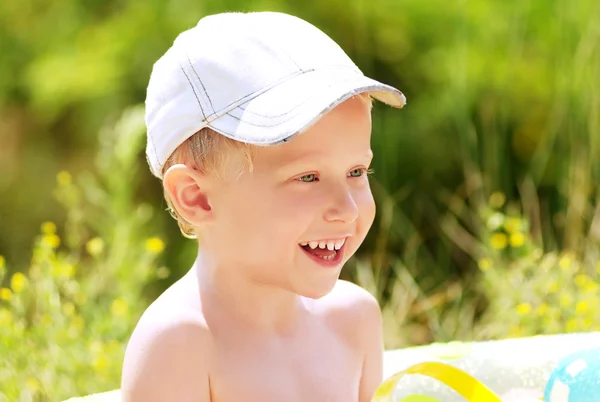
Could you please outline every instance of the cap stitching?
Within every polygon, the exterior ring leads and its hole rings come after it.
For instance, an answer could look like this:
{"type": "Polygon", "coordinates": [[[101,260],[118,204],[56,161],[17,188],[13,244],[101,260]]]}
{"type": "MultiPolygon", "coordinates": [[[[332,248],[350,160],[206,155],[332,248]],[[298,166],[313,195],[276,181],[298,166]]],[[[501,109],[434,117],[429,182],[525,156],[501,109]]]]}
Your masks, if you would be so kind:
{"type": "MultiPolygon", "coordinates": [[[[316,97],[316,95],[308,98],[291,109],[284,113],[276,116],[268,116],[255,113],[251,112],[246,109],[242,109],[245,113],[249,113],[259,117],[270,119],[278,117],[282,117],[287,116],[296,111],[312,100],[316,97]]],[[[274,125],[262,125],[254,124],[250,122],[244,121],[244,123],[257,127],[275,127],[284,123],[292,119],[293,117],[290,118],[274,125]]],[[[241,121],[240,117],[235,116],[228,112],[227,115],[239,121],[241,121]]],[[[324,90],[327,90],[336,84],[331,84],[324,88],[324,90]]],[[[344,80],[336,83],[337,84],[345,83],[351,80],[344,80]]]]}
{"type": "MultiPolygon", "coordinates": [[[[255,124],[251,122],[245,121],[243,123],[256,127],[261,127],[265,128],[276,127],[286,123],[290,121],[300,113],[299,110],[315,98],[311,97],[306,100],[285,114],[281,115],[283,116],[291,114],[293,112],[298,112],[289,118],[278,123],[273,125],[265,125],[255,124]]],[[[351,80],[343,80],[329,85],[324,89],[329,89],[338,84],[341,84],[353,81],[351,80]]],[[[238,117],[233,115],[228,112],[227,115],[239,121],[243,121],[238,117]]],[[[350,91],[345,95],[355,93],[360,88],[355,88],[353,91],[350,91]]],[[[258,115],[259,117],[263,117],[270,118],[270,116],[262,116],[258,115]]],[[[371,87],[366,87],[367,89],[371,87]]],[[[361,88],[365,88],[365,87],[361,87],[361,88]]]]}
{"type": "Polygon", "coordinates": [[[187,59],[190,66],[195,75],[199,82],[206,97],[207,97],[212,113],[207,116],[205,116],[205,120],[210,116],[216,114],[215,111],[214,106],[210,97],[204,85],[191,61],[188,55],[187,59]]]}
{"type": "Polygon", "coordinates": [[[297,71],[285,77],[279,79],[270,83],[255,91],[249,94],[239,98],[227,105],[222,108],[217,112],[215,111],[211,117],[214,115],[217,118],[228,113],[228,111],[232,110],[260,95],[267,92],[273,88],[280,83],[285,82],[297,76],[303,75],[303,74],[314,71],[314,69],[305,70],[297,71]],[[236,103],[240,105],[232,107],[230,107],[236,103]],[[250,97],[252,99],[245,100],[250,97]]]}
{"type": "MultiPolygon", "coordinates": [[[[303,75],[306,73],[316,72],[323,71],[323,69],[310,68],[306,70],[300,70],[299,73],[293,74],[285,78],[291,79],[297,76],[303,75]]],[[[326,68],[328,69],[332,67],[336,69],[339,68],[349,68],[357,73],[357,74],[366,78],[362,72],[346,65],[335,65],[327,65],[326,68]]],[[[241,106],[247,103],[246,101],[237,107],[244,111],[248,110],[241,106]]],[[[271,88],[263,92],[264,94],[275,87],[275,85],[271,85],[271,88]]],[[[280,80],[280,84],[288,80],[287,79],[283,80],[280,80]]],[[[270,117],[272,116],[267,116],[255,114],[262,117],[270,117]]],[[[256,114],[251,112],[247,113],[256,114]]],[[[256,90],[253,94],[257,92],[256,90]]],[[[244,98],[240,98],[240,100],[242,99],[244,98]]]]}
{"type": "MultiPolygon", "coordinates": [[[[347,92],[343,95],[330,103],[324,108],[314,115],[314,117],[306,124],[297,131],[290,133],[279,134],[277,137],[269,139],[264,139],[250,138],[245,136],[235,135],[221,131],[217,128],[211,126],[212,129],[228,137],[239,141],[252,143],[256,145],[271,145],[289,141],[290,138],[305,130],[312,125],[319,119],[327,113],[336,105],[348,98],[355,95],[360,92],[364,92],[373,89],[377,89],[377,86],[373,85],[372,86],[356,88],[354,90],[347,92]]],[[[246,122],[244,123],[255,127],[270,128],[277,127],[289,122],[301,113],[298,113],[292,117],[273,126],[256,125],[251,123],[246,122]]],[[[302,106],[306,105],[309,102],[304,102],[303,104],[298,106],[295,110],[298,110],[302,106]]],[[[242,121],[235,116],[229,115],[231,117],[239,121],[242,121]]]]}
{"type": "Polygon", "coordinates": [[[206,121],[206,115],[197,94],[193,84],[192,83],[190,79],[186,73],[184,67],[180,63],[180,67],[187,80],[191,87],[195,97],[201,110],[201,112],[203,116],[203,120],[206,121]]]}
{"type": "MultiPolygon", "coordinates": [[[[241,106],[237,107],[246,113],[259,117],[268,118],[275,118],[284,116],[292,112],[297,108],[314,98],[313,96],[296,105],[291,109],[281,114],[275,115],[265,115],[254,112],[247,109],[241,106]]],[[[331,88],[334,85],[343,83],[351,81],[355,78],[349,78],[332,83],[323,89],[331,88]]]]}

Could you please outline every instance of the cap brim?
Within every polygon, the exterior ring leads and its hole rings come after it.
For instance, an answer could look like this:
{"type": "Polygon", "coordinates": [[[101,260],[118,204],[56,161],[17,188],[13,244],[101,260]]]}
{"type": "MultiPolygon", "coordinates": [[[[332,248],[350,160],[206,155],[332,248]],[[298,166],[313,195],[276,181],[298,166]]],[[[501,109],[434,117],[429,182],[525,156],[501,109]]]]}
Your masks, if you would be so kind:
{"type": "Polygon", "coordinates": [[[360,93],[369,93],[373,98],[393,107],[400,108],[406,103],[404,95],[397,89],[367,77],[355,70],[346,68],[329,68],[302,73],[276,85],[247,102],[238,106],[212,121],[209,125],[212,129],[230,138],[243,142],[258,145],[270,145],[289,140],[293,136],[309,128],[328,112],[344,101],[360,93]]]}

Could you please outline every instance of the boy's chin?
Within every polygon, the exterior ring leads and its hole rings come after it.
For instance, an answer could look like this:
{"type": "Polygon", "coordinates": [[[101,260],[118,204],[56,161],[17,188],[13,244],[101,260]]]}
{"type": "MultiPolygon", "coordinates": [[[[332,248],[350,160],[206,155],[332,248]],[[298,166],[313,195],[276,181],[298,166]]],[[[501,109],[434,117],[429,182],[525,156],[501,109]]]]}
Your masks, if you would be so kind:
{"type": "Polygon", "coordinates": [[[312,286],[304,286],[295,288],[294,291],[297,294],[303,297],[312,299],[316,300],[321,298],[329,294],[334,288],[337,282],[337,277],[335,280],[329,281],[326,283],[322,283],[316,284],[312,286]]]}
{"type": "Polygon", "coordinates": [[[323,292],[313,292],[299,293],[299,295],[310,299],[317,300],[322,298],[327,295],[332,291],[330,289],[329,291],[323,292]]]}

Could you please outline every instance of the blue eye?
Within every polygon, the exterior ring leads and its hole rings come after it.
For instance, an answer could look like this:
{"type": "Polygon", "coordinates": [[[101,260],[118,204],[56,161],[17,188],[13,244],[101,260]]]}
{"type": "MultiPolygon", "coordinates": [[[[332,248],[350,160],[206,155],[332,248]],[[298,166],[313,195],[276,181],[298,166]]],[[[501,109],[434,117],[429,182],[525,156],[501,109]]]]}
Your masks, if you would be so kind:
{"type": "Polygon", "coordinates": [[[352,177],[359,177],[363,175],[364,173],[364,169],[358,168],[351,171],[350,170],[349,176],[352,177]]]}
{"type": "Polygon", "coordinates": [[[308,175],[301,176],[299,179],[300,181],[305,182],[313,182],[317,180],[317,178],[316,174],[306,174],[308,175]]]}

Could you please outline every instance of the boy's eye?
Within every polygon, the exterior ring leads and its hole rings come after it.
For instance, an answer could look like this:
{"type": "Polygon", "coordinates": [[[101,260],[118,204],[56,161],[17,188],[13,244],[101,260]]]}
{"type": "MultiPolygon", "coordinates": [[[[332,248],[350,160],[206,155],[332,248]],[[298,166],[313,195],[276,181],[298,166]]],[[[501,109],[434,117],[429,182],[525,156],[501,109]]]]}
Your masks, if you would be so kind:
{"type": "Polygon", "coordinates": [[[300,177],[299,180],[303,182],[312,182],[316,181],[317,177],[316,174],[312,173],[314,174],[307,174],[300,177]]]}
{"type": "Polygon", "coordinates": [[[363,169],[359,168],[358,168],[351,171],[350,171],[349,175],[352,177],[358,177],[362,176],[364,172],[363,169]]]}

